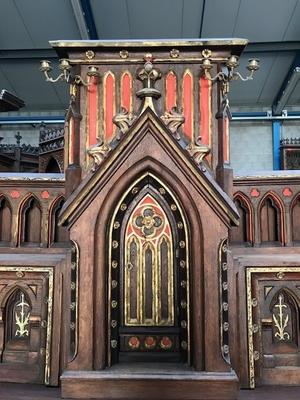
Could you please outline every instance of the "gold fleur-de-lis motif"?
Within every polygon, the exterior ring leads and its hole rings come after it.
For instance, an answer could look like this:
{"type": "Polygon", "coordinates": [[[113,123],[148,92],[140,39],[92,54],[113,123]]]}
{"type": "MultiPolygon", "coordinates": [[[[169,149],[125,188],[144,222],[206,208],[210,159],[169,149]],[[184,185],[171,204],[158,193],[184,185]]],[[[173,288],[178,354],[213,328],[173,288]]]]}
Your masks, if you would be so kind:
{"type": "Polygon", "coordinates": [[[275,305],[275,308],[278,308],[278,313],[277,318],[274,313],[273,315],[273,319],[275,326],[278,330],[275,334],[274,337],[281,341],[289,340],[290,338],[290,334],[284,330],[287,327],[289,319],[289,315],[288,314],[284,315],[284,309],[288,307],[284,303],[284,298],[282,294],[280,294],[278,298],[279,303],[275,305]]]}
{"type": "Polygon", "coordinates": [[[22,338],[21,337],[29,336],[29,332],[28,327],[30,314],[29,310],[26,314],[26,307],[27,309],[30,307],[28,303],[25,302],[24,295],[22,292],[20,302],[16,305],[16,309],[20,307],[20,311],[19,314],[16,310],[15,315],[16,324],[18,328],[15,333],[15,336],[22,338]]]}

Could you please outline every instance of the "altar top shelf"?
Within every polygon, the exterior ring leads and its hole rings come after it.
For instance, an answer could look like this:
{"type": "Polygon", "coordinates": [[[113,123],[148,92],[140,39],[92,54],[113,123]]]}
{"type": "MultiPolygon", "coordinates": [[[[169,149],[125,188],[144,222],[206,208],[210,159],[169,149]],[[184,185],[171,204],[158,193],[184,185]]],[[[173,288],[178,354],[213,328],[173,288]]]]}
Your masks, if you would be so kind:
{"type": "Polygon", "coordinates": [[[90,49],[101,52],[106,52],[125,49],[132,49],[133,52],[145,51],[145,49],[168,50],[175,48],[183,51],[194,51],[201,50],[208,48],[213,51],[232,51],[235,55],[240,55],[248,43],[248,39],[238,38],[203,38],[198,39],[156,40],[90,40],[79,40],[75,41],[71,40],[56,40],[48,42],[56,50],[59,56],[64,56],[69,53],[75,52],[79,52],[90,49]]]}

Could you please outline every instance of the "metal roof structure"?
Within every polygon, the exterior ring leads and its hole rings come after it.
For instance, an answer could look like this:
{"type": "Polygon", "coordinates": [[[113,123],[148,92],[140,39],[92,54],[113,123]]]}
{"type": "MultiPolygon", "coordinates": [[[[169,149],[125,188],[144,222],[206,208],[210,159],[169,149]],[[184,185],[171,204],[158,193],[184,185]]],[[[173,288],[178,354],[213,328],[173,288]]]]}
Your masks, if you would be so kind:
{"type": "Polygon", "coordinates": [[[63,113],[68,103],[68,86],[63,83],[53,85],[46,82],[39,70],[39,61],[45,58],[57,63],[58,57],[49,44],[49,40],[58,40],[157,39],[235,37],[246,38],[250,42],[240,59],[240,72],[246,73],[245,67],[249,58],[258,57],[262,66],[252,82],[234,82],[231,85],[230,99],[232,108],[257,111],[271,109],[278,116],[284,109],[300,111],[300,0],[126,0],[1,0],[0,25],[0,89],[5,89],[22,99],[26,105],[22,110],[33,113],[56,111],[63,113]]]}

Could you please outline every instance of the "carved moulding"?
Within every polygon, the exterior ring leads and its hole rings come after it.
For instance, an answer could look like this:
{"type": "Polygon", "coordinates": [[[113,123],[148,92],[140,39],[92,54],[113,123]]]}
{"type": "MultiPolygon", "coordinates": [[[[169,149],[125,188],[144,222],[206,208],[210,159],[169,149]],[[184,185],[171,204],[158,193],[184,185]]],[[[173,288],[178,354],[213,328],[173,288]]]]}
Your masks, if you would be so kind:
{"type": "Polygon", "coordinates": [[[190,155],[199,166],[203,161],[203,160],[210,152],[211,151],[209,147],[205,145],[199,145],[192,142],[186,147],[186,149],[190,155]]]}
{"type": "Polygon", "coordinates": [[[70,299],[71,299],[70,306],[70,342],[69,363],[76,358],[78,350],[78,326],[79,322],[78,317],[78,307],[79,285],[79,258],[80,256],[78,243],[73,240],[71,240],[72,245],[71,250],[71,285],[70,290],[71,288],[70,299]]]}
{"type": "Polygon", "coordinates": [[[120,139],[122,134],[123,136],[128,130],[129,129],[136,118],[136,117],[133,113],[128,111],[125,107],[121,107],[121,112],[117,114],[113,117],[113,122],[119,129],[119,133],[116,139],[120,139]]]}
{"type": "Polygon", "coordinates": [[[177,107],[172,107],[171,111],[166,111],[161,117],[162,120],[172,133],[175,138],[175,139],[180,140],[180,136],[178,132],[179,127],[185,122],[185,118],[183,114],[182,115],[181,110],[177,110],[177,107]]]}
{"type": "Polygon", "coordinates": [[[260,355],[259,351],[254,349],[254,335],[256,331],[256,324],[253,317],[253,308],[258,306],[258,300],[253,296],[252,289],[252,274],[267,273],[272,273],[283,274],[287,273],[300,272],[300,267],[246,267],[246,284],[247,306],[247,319],[248,341],[249,382],[250,389],[255,389],[255,361],[258,361],[260,359],[260,355]]]}
{"type": "Polygon", "coordinates": [[[88,155],[92,157],[94,161],[94,166],[91,170],[95,171],[96,167],[100,165],[107,156],[111,149],[110,145],[107,143],[101,142],[103,143],[96,143],[98,144],[92,146],[88,149],[87,150],[88,155]]]}
{"type": "Polygon", "coordinates": [[[0,272],[16,272],[16,274],[25,274],[23,276],[28,273],[34,273],[38,272],[47,274],[48,282],[48,291],[47,306],[46,339],[45,362],[44,379],[44,383],[49,386],[50,382],[51,360],[51,348],[52,326],[53,300],[54,282],[54,272],[52,267],[31,267],[27,266],[22,267],[18,266],[0,266],[0,272]]]}
{"type": "Polygon", "coordinates": [[[226,238],[221,241],[219,248],[219,279],[220,301],[220,326],[221,346],[221,350],[222,356],[226,362],[230,365],[229,338],[229,326],[228,303],[228,264],[227,260],[228,244],[228,239],[226,238]]]}

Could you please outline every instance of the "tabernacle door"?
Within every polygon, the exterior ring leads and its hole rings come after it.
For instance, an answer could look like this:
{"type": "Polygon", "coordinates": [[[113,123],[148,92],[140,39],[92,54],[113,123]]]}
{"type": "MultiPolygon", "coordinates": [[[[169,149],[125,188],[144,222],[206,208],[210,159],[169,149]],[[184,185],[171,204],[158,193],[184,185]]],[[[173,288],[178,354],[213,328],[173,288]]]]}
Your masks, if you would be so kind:
{"type": "Polygon", "coordinates": [[[111,363],[121,362],[146,361],[189,362],[189,307],[188,248],[186,223],[180,206],[164,185],[149,174],[131,187],[120,203],[111,225],[110,284],[110,329],[111,363]]]}

